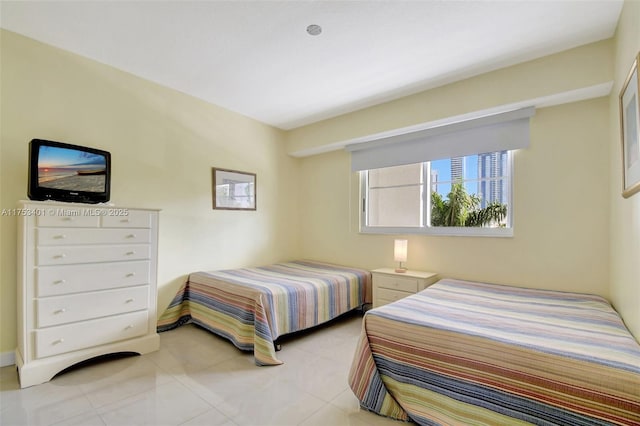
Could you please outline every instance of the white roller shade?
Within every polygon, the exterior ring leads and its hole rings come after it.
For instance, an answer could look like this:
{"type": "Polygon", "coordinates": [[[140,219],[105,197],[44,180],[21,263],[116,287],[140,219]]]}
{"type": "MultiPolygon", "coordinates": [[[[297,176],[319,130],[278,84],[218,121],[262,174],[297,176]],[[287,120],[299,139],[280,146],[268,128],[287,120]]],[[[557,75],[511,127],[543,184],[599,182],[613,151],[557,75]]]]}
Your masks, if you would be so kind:
{"type": "Polygon", "coordinates": [[[345,147],[352,155],[352,170],[356,171],[395,166],[488,152],[526,148],[529,144],[529,119],[536,112],[532,106],[522,109],[496,114],[465,121],[387,137],[349,145],[345,147]]]}

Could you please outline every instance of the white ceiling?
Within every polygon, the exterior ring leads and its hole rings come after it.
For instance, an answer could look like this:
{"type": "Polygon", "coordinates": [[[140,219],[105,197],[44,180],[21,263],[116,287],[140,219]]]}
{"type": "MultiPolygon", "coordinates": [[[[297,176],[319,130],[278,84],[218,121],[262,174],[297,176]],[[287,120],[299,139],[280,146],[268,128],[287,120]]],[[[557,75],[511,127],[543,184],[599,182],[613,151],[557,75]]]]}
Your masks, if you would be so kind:
{"type": "Polygon", "coordinates": [[[624,0],[448,1],[139,1],[4,1],[0,2],[0,25],[4,28],[101,62],[283,129],[289,129],[414,93],[433,87],[613,36],[624,0]],[[305,30],[309,24],[319,24],[323,30],[319,36],[309,36],[305,30]]]}

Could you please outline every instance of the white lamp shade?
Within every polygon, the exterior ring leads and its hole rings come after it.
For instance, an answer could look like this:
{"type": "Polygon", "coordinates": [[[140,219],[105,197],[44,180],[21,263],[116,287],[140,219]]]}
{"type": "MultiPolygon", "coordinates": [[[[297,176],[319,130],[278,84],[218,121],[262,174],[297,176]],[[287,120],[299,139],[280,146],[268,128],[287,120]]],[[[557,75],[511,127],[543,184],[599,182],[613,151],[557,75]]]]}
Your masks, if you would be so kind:
{"type": "Polygon", "coordinates": [[[406,240],[402,240],[396,239],[394,245],[394,257],[395,261],[402,262],[406,262],[407,260],[407,251],[408,241],[406,240]]]}

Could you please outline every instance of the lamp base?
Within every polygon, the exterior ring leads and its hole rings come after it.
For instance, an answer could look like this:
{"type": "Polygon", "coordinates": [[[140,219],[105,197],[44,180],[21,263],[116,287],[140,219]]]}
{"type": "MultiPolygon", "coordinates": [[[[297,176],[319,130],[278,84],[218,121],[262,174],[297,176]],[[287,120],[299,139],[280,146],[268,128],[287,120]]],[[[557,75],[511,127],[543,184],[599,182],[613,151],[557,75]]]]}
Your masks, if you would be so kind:
{"type": "Polygon", "coordinates": [[[395,271],[397,273],[406,273],[407,271],[407,269],[405,268],[396,268],[395,271]]]}

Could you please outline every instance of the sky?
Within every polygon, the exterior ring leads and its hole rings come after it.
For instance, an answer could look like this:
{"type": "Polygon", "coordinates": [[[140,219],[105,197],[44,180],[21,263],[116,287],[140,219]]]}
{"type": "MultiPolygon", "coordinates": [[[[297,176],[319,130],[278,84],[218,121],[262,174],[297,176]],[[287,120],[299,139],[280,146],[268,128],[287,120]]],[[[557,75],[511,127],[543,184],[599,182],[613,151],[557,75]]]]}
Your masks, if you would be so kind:
{"type": "MultiPolygon", "coordinates": [[[[437,171],[438,175],[438,181],[441,182],[445,181],[450,182],[451,180],[451,159],[443,159],[441,160],[431,161],[431,171],[437,171]]],[[[464,167],[466,178],[476,179],[478,175],[478,155],[472,155],[464,157],[465,166],[464,167]]],[[[442,184],[437,186],[437,192],[446,197],[446,195],[450,192],[451,186],[450,184],[442,184]]],[[[470,182],[465,185],[468,193],[477,193],[477,182],[470,182]]]]}
{"type": "Polygon", "coordinates": [[[105,165],[106,163],[103,156],[78,150],[55,147],[41,146],[39,154],[38,168],[46,168],[93,164],[98,164],[105,165]]]}

